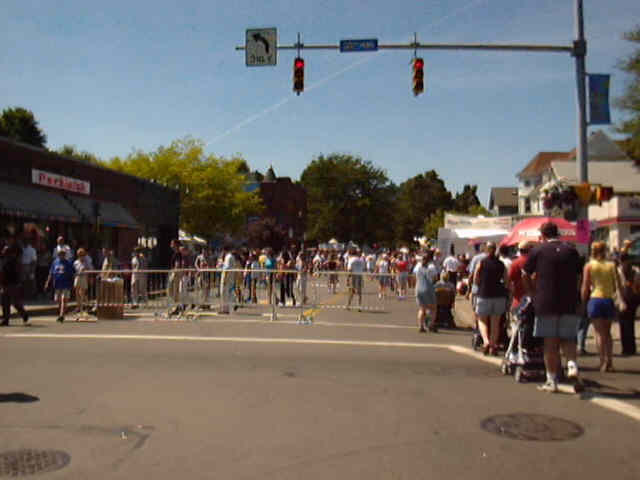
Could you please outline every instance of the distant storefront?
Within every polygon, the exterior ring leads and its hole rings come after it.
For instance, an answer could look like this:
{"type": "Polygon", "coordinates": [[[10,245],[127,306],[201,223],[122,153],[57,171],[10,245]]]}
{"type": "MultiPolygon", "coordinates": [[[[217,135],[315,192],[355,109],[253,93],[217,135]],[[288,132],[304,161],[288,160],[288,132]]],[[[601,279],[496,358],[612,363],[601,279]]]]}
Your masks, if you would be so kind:
{"type": "Polygon", "coordinates": [[[179,192],[152,182],[16,142],[0,136],[0,241],[9,237],[29,238],[39,249],[51,249],[55,244],[55,239],[61,234],[73,248],[84,247],[96,252],[103,247],[113,248],[118,258],[126,262],[135,246],[141,244],[149,248],[153,263],[160,265],[166,264],[169,257],[169,241],[178,236],[179,207],[179,192]]]}

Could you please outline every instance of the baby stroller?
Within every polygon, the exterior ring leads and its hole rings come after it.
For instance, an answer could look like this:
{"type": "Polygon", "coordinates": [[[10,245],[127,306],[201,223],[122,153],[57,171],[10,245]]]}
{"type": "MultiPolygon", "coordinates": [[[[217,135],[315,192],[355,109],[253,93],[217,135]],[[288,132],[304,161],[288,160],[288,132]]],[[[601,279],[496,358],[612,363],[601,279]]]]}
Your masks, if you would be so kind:
{"type": "Polygon", "coordinates": [[[436,287],[435,290],[436,301],[435,322],[436,326],[440,328],[455,328],[453,312],[455,301],[455,297],[456,293],[453,287],[449,288],[445,287],[436,287]]]}
{"type": "Polygon", "coordinates": [[[511,331],[511,337],[501,365],[502,374],[508,375],[513,374],[515,382],[523,382],[533,378],[537,378],[545,372],[544,357],[544,344],[542,338],[533,337],[534,312],[531,297],[524,297],[519,306],[515,311],[511,331]]]}

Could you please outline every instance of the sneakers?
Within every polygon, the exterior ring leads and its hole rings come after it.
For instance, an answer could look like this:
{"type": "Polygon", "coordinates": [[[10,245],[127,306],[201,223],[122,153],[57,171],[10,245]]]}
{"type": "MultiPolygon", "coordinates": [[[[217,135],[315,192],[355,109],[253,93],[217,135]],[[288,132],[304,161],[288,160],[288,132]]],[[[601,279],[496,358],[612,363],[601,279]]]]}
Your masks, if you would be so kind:
{"type": "Polygon", "coordinates": [[[57,318],[57,322],[62,323],[64,322],[64,316],[60,316],[57,318]]]}
{"type": "Polygon", "coordinates": [[[573,363],[569,363],[567,367],[567,378],[572,379],[574,379],[578,377],[578,369],[577,365],[573,363]]]}
{"type": "Polygon", "coordinates": [[[558,386],[556,381],[551,380],[547,380],[543,385],[538,385],[538,390],[550,393],[557,393],[558,391],[558,386]]]}

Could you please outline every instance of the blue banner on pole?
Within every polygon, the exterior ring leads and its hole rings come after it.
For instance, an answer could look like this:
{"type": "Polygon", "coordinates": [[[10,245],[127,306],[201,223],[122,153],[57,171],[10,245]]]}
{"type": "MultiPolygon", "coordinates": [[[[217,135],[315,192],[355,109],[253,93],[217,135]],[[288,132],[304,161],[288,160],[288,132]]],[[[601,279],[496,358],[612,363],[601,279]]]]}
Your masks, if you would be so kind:
{"type": "Polygon", "coordinates": [[[590,116],[589,125],[606,124],[611,124],[609,102],[609,93],[610,75],[606,74],[588,74],[590,116]]]}

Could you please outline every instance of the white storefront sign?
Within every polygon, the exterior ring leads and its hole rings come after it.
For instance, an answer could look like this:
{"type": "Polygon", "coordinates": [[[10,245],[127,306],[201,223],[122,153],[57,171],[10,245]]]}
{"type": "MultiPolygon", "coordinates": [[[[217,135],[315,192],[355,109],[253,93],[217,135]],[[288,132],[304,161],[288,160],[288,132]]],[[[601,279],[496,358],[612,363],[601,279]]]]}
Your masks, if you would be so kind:
{"type": "Polygon", "coordinates": [[[444,227],[448,229],[466,229],[489,230],[511,230],[513,222],[513,217],[509,216],[491,217],[477,217],[445,213],[444,223],[444,227]]]}
{"type": "Polygon", "coordinates": [[[40,185],[86,195],[90,195],[90,182],[85,181],[48,172],[43,171],[36,169],[32,169],[32,183],[40,185]]]}

